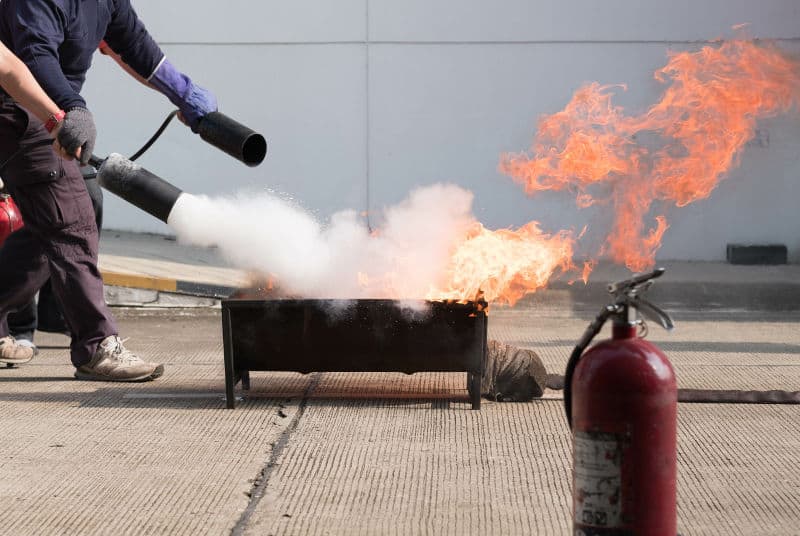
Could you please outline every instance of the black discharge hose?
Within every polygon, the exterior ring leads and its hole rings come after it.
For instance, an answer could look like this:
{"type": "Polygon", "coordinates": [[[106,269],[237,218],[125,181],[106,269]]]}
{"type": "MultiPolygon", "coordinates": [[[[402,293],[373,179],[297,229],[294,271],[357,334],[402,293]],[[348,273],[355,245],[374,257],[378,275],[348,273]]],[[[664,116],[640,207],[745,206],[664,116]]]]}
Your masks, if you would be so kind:
{"type": "Polygon", "coordinates": [[[619,312],[615,305],[609,305],[603,309],[587,328],[570,356],[565,372],[563,380],[564,398],[564,407],[568,424],[572,428],[572,392],[571,385],[575,370],[584,352],[591,342],[602,329],[609,317],[619,312]]]}
{"type": "MultiPolygon", "coordinates": [[[[141,148],[132,155],[127,160],[134,161],[141,157],[144,153],[150,149],[155,142],[159,139],[173,119],[177,116],[179,110],[174,110],[169,114],[156,131],[141,148]]],[[[89,161],[89,164],[96,169],[99,169],[104,160],[92,154],[89,161]]],[[[88,179],[96,178],[97,174],[97,171],[90,173],[85,173],[83,178],[88,179]]]]}
{"type": "Polygon", "coordinates": [[[140,157],[159,139],[170,123],[178,114],[178,110],[173,110],[166,118],[160,126],[147,142],[132,156],[127,159],[133,161],[137,160],[140,157]]]}

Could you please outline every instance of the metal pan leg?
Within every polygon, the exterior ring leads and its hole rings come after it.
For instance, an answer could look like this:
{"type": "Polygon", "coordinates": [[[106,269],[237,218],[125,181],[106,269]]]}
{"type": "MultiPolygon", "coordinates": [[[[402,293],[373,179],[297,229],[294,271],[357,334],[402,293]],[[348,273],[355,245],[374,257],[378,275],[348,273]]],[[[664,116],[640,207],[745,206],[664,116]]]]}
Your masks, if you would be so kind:
{"type": "Polygon", "coordinates": [[[477,374],[469,374],[469,379],[471,386],[469,390],[473,410],[481,410],[481,375],[477,374]]]}
{"type": "Polygon", "coordinates": [[[222,314],[223,326],[224,361],[225,371],[226,409],[235,409],[235,397],[234,388],[236,380],[236,374],[234,368],[233,347],[232,343],[230,310],[223,308],[222,314]]]}

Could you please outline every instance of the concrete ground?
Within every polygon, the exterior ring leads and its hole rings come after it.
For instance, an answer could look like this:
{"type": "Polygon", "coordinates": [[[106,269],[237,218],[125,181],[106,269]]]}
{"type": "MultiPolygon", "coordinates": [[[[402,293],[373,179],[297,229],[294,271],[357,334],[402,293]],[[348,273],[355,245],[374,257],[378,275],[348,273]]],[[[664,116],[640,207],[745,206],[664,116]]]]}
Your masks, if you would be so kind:
{"type": "MultiPolygon", "coordinates": [[[[252,373],[252,392],[233,410],[225,410],[220,316],[216,309],[118,309],[117,314],[128,346],[148,358],[166,363],[165,377],[153,383],[121,385],[73,381],[63,335],[41,335],[42,353],[27,366],[0,370],[0,397],[5,409],[0,418],[0,534],[234,534],[238,535],[371,534],[568,534],[570,525],[570,439],[557,391],[534,403],[484,403],[481,411],[470,411],[462,374],[326,374],[252,373]]],[[[800,407],[793,405],[679,405],[679,529],[683,535],[800,535],[800,407]]],[[[650,335],[671,357],[682,388],[800,390],[800,312],[757,312],[685,305],[676,313],[677,330],[668,334],[653,326],[650,335]]],[[[559,373],[595,307],[577,306],[567,291],[553,290],[512,309],[493,308],[489,321],[491,337],[539,351],[550,371],[559,373]]]]}
{"type": "MultiPolygon", "coordinates": [[[[129,346],[147,358],[166,363],[165,377],[154,383],[121,385],[73,381],[65,336],[41,334],[37,340],[43,352],[31,363],[16,369],[0,369],[0,397],[6,409],[0,420],[0,534],[568,534],[570,525],[570,437],[564,422],[560,392],[548,391],[543,400],[523,404],[484,402],[482,411],[470,411],[462,374],[294,374],[254,373],[252,390],[233,411],[225,410],[219,298],[247,282],[247,274],[230,267],[215,251],[188,247],[161,236],[104,231],[100,260],[110,304],[140,306],[116,311],[129,346]]],[[[652,327],[650,338],[663,346],[675,365],[681,388],[799,391],[800,383],[800,266],[747,267],[713,263],[672,262],[652,297],[675,314],[679,329],[670,335],[652,327]]],[[[800,469],[796,463],[800,437],[800,410],[797,405],[679,405],[679,527],[682,534],[800,534],[800,469]]],[[[623,269],[600,265],[587,286],[559,281],[512,309],[492,308],[489,325],[492,338],[539,351],[550,372],[561,373],[571,348],[605,298],[605,283],[628,276],[623,269]]]]}

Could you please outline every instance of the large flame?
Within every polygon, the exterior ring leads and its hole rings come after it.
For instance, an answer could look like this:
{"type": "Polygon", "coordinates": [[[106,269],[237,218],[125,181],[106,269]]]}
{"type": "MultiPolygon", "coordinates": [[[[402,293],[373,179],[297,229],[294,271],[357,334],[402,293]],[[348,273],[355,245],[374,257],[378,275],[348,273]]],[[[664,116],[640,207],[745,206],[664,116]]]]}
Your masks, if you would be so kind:
{"type": "Polygon", "coordinates": [[[571,233],[565,231],[552,235],[547,235],[540,230],[537,222],[531,222],[516,230],[504,229],[493,231],[476,222],[471,229],[467,238],[454,251],[446,276],[447,283],[445,288],[435,288],[428,296],[435,299],[472,299],[481,295],[489,302],[512,305],[525,295],[545,286],[555,273],[573,269],[574,238],[571,233]]]}
{"type": "Polygon", "coordinates": [[[578,206],[583,208],[596,204],[606,205],[614,215],[614,221],[603,248],[598,253],[637,272],[652,266],[668,224],[663,209],[670,204],[680,207],[708,197],[727,172],[737,165],[743,146],[754,137],[757,121],[797,107],[800,93],[800,69],[797,62],[770,43],[735,40],[701,48],[698,52],[672,53],[667,65],[655,73],[656,80],[670,84],[659,101],[642,115],[629,115],[612,101],[614,86],[604,86],[594,83],[579,89],[563,111],[542,119],[530,154],[503,155],[499,169],[524,186],[526,192],[531,195],[550,190],[567,190],[575,193],[578,206]],[[654,207],[660,212],[651,216],[654,207]]]}

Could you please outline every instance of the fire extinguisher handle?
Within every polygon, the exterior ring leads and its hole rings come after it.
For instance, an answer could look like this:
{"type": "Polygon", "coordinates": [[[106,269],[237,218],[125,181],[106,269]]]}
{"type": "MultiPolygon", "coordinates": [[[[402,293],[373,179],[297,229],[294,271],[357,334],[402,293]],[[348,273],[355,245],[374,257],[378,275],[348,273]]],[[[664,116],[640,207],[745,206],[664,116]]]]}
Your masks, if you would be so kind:
{"type": "Polygon", "coordinates": [[[633,291],[639,290],[640,287],[650,285],[651,281],[660,277],[667,271],[663,268],[658,268],[648,273],[636,276],[627,280],[608,284],[608,292],[615,295],[620,295],[627,294],[633,291]]]}
{"type": "Polygon", "coordinates": [[[644,317],[659,324],[668,331],[672,331],[675,326],[669,314],[651,302],[638,295],[632,302],[632,307],[636,308],[644,317]]]}

